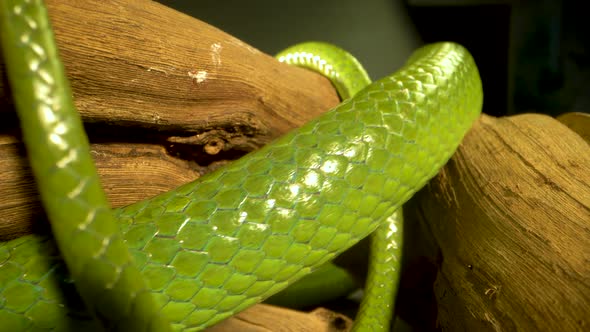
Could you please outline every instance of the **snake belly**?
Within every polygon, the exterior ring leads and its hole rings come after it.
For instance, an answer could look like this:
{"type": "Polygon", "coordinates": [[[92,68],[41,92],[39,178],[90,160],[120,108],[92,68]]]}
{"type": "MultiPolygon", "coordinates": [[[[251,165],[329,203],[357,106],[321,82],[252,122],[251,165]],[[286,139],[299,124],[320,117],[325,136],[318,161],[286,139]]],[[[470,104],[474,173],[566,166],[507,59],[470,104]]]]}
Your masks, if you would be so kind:
{"type": "MultiPolygon", "coordinates": [[[[174,330],[200,330],[263,300],[317,268],[371,233],[430,179],[446,163],[481,110],[482,96],[480,79],[473,59],[463,47],[452,43],[436,43],[417,50],[405,66],[393,75],[374,82],[332,110],[264,147],[225,167],[169,192],[115,211],[122,236],[137,267],[146,281],[159,313],[172,323],[174,330]]],[[[53,239],[47,236],[31,235],[0,244],[0,331],[45,330],[90,330],[99,328],[80,297],[53,239]]],[[[39,75],[38,71],[31,70],[27,75],[39,75]]]]}

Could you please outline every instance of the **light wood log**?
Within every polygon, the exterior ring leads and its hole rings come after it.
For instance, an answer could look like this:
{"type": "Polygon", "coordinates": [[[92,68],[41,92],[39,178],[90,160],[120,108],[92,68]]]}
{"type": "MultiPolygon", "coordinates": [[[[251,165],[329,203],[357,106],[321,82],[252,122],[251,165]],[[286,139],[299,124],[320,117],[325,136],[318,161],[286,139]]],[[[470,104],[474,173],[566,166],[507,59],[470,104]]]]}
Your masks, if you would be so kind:
{"type": "Polygon", "coordinates": [[[248,309],[206,330],[208,332],[228,332],[232,331],[251,332],[346,332],[351,330],[352,322],[348,317],[331,311],[324,308],[318,308],[308,313],[273,306],[264,304],[259,304],[248,309]]]}
{"type": "Polygon", "coordinates": [[[402,284],[405,295],[401,307],[408,320],[416,324],[428,322],[425,327],[454,331],[582,331],[590,328],[590,147],[583,138],[555,119],[540,114],[525,114],[503,118],[482,117],[465,138],[459,150],[435,179],[411,201],[406,209],[408,225],[421,225],[410,230],[407,250],[410,254],[408,274],[402,284]],[[422,276],[423,282],[416,284],[414,278],[421,273],[431,272],[430,278],[422,276]],[[423,302],[415,301],[422,294],[423,302]],[[437,305],[428,307],[432,300],[437,305]]]}
{"type": "MultiPolygon", "coordinates": [[[[154,2],[142,0],[78,1],[46,0],[47,5],[62,58],[73,89],[76,105],[86,123],[103,183],[113,206],[123,206],[168,190],[190,180],[230,159],[234,159],[260,147],[277,137],[326,111],[338,103],[338,95],[328,80],[312,72],[280,63],[272,57],[205,23],[154,2]]],[[[34,220],[40,211],[24,150],[19,143],[18,125],[6,81],[0,79],[0,170],[0,241],[34,231],[34,220]]],[[[0,56],[0,76],[4,76],[4,66],[0,56]]]]}

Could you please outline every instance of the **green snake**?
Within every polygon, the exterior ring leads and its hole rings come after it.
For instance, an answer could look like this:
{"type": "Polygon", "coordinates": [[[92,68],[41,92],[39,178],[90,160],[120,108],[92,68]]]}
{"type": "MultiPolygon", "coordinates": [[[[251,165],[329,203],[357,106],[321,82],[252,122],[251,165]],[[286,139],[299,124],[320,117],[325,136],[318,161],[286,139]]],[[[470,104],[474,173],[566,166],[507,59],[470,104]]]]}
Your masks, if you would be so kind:
{"type": "Polygon", "coordinates": [[[419,48],[402,68],[394,74],[372,83],[353,56],[335,47],[320,43],[302,44],[279,54],[282,60],[323,72],[333,81],[344,101],[339,106],[257,151],[179,188],[124,208],[112,210],[100,185],[81,120],[75,109],[69,84],[55,43],[47,12],[41,0],[4,0],[0,2],[0,37],[5,66],[27,151],[52,234],[30,235],[0,244],[0,331],[89,331],[100,330],[133,331],[202,330],[273,295],[311,273],[365,237],[373,233],[369,285],[355,326],[356,330],[387,330],[399,271],[402,204],[427,183],[450,158],[481,111],[483,97],[479,75],[474,61],[466,49],[454,43],[436,43],[419,48]]]}

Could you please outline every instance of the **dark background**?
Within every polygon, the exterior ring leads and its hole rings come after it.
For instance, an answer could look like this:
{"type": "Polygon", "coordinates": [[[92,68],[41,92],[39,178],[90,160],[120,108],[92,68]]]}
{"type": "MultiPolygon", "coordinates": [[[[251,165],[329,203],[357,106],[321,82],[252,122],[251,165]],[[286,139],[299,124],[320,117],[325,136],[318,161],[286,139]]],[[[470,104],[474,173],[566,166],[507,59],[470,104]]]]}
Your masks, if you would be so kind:
{"type": "Polygon", "coordinates": [[[203,0],[199,1],[159,0],[163,4],[186,13],[229,33],[266,53],[273,54],[295,43],[311,40],[320,40],[334,43],[356,55],[374,80],[389,74],[401,66],[414,49],[425,43],[444,40],[456,41],[467,47],[473,55],[481,72],[485,93],[484,112],[496,116],[527,112],[545,113],[553,116],[566,112],[590,112],[590,56],[587,49],[590,33],[589,25],[583,1],[543,0],[539,1],[497,0],[381,0],[362,1],[350,0],[301,0],[293,1],[261,0],[253,1],[231,0],[203,0]]]}

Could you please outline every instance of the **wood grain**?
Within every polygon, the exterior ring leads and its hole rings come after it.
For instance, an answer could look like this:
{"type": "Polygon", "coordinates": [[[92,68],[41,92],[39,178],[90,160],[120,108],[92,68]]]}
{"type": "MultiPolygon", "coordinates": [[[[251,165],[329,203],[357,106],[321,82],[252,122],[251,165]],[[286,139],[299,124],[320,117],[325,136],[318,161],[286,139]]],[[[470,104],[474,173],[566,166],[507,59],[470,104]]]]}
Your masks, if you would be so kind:
{"type": "MultiPolygon", "coordinates": [[[[408,222],[421,225],[407,251],[414,251],[414,262],[424,257],[435,266],[434,278],[413,288],[430,289],[436,306],[431,313],[431,328],[441,327],[445,330],[492,331],[585,331],[590,325],[590,146],[577,134],[553,118],[535,113],[502,118],[482,117],[466,137],[459,150],[436,178],[414,198],[408,208],[408,222]]],[[[407,304],[405,308],[409,316],[419,308],[407,304]]],[[[417,319],[424,321],[425,315],[417,319]]]]}
{"type": "Polygon", "coordinates": [[[308,313],[282,308],[264,304],[259,304],[248,309],[206,330],[208,332],[227,332],[231,331],[250,332],[345,332],[352,330],[352,322],[348,317],[331,311],[324,308],[318,308],[308,313]]]}
{"type": "MultiPolygon", "coordinates": [[[[47,0],[47,4],[60,52],[72,86],[76,105],[87,127],[102,180],[113,206],[123,206],[168,190],[173,186],[189,181],[229,160],[237,158],[264,145],[273,139],[323,113],[338,103],[338,95],[328,80],[312,72],[280,63],[272,57],[205,23],[151,1],[65,1],[47,0]]],[[[40,209],[18,131],[18,125],[6,79],[0,81],[0,168],[5,171],[0,173],[0,241],[32,232],[40,209]]],[[[0,56],[0,76],[5,77],[3,64],[0,56]]]]}
{"type": "MultiPolygon", "coordinates": [[[[154,2],[142,0],[71,1],[47,0],[47,4],[60,52],[73,88],[76,104],[85,121],[92,123],[98,122],[120,126],[135,125],[160,131],[181,131],[184,135],[216,129],[247,136],[259,145],[266,143],[274,137],[304,123],[338,102],[335,91],[326,79],[302,69],[281,64],[272,57],[205,23],[154,2]]],[[[5,110],[9,99],[3,80],[0,86],[0,109],[5,110]]]]}

